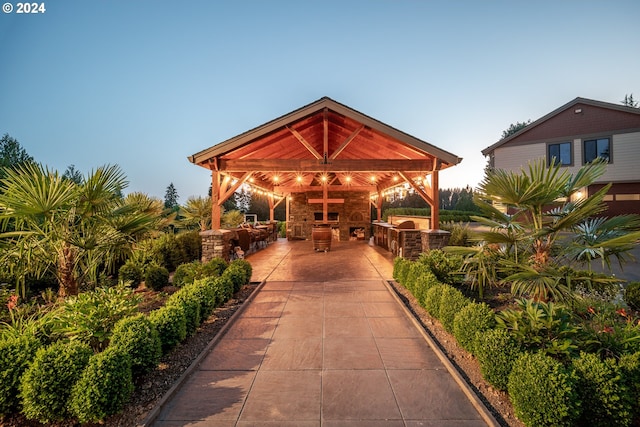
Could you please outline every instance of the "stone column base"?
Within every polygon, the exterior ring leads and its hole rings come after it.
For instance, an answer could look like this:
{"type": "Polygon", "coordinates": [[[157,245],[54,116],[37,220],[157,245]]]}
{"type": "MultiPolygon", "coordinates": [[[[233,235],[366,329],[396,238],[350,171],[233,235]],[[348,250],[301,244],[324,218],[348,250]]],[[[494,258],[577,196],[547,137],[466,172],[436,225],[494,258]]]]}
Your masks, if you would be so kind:
{"type": "Polygon", "coordinates": [[[204,264],[214,258],[221,258],[229,261],[232,248],[231,239],[238,237],[234,230],[208,230],[200,232],[202,240],[202,256],[201,260],[204,264]]]}
{"type": "Polygon", "coordinates": [[[433,230],[422,230],[421,234],[422,252],[427,252],[434,249],[440,249],[448,245],[450,236],[450,232],[442,230],[433,230]]]}

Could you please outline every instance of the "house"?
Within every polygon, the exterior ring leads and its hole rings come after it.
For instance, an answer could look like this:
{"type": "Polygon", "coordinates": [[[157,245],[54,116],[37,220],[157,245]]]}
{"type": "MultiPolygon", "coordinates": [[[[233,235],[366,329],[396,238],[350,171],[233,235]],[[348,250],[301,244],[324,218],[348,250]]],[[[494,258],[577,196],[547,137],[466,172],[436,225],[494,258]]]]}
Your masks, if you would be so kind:
{"type": "Polygon", "coordinates": [[[608,209],[606,214],[611,216],[628,213],[640,213],[640,108],[636,108],[578,97],[566,104],[535,121],[519,131],[482,150],[483,155],[488,156],[490,167],[514,171],[519,171],[531,161],[543,157],[549,165],[553,160],[573,172],[598,157],[608,159],[608,166],[606,171],[597,182],[585,189],[584,197],[591,195],[608,183],[613,184],[605,198],[608,209]]]}

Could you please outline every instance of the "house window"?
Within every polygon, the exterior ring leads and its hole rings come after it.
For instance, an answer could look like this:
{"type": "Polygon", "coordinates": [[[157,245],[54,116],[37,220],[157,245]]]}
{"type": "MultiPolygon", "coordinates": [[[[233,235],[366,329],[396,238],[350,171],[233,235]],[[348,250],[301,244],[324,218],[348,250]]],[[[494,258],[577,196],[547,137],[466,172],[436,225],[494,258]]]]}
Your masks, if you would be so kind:
{"type": "Polygon", "coordinates": [[[571,142],[563,142],[561,143],[548,144],[547,149],[547,159],[548,165],[559,164],[564,166],[572,164],[572,157],[571,142]]]}
{"type": "Polygon", "coordinates": [[[598,138],[600,139],[586,140],[583,142],[584,162],[585,164],[593,161],[598,158],[604,159],[608,162],[611,162],[610,139],[608,138],[598,138]]]}

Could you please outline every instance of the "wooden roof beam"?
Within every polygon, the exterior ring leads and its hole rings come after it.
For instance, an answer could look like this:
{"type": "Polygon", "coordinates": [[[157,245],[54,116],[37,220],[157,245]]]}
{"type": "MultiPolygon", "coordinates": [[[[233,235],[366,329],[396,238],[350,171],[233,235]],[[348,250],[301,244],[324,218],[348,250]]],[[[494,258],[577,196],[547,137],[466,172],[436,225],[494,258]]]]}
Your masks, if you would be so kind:
{"type": "Polygon", "coordinates": [[[335,159],[326,164],[320,159],[232,159],[226,160],[222,159],[219,165],[219,170],[229,172],[244,172],[248,170],[266,172],[291,172],[295,173],[312,172],[373,172],[384,171],[388,172],[399,171],[425,173],[434,170],[434,163],[432,159],[416,160],[388,159],[335,159]]]}

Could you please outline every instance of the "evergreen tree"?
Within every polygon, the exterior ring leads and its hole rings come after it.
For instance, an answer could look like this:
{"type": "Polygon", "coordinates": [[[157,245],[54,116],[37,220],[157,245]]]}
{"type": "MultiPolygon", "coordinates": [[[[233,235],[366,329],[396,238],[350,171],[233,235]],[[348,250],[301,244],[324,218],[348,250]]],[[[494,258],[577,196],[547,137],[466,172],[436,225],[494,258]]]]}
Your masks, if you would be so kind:
{"type": "Polygon", "coordinates": [[[503,131],[501,139],[504,139],[516,133],[527,126],[531,123],[531,119],[526,122],[517,122],[514,124],[512,123],[507,129],[503,131]]]}
{"type": "Polygon", "coordinates": [[[623,101],[621,101],[622,104],[629,107],[638,108],[639,106],[638,101],[635,101],[632,94],[629,95],[625,95],[625,97],[623,101]]]}
{"type": "Polygon", "coordinates": [[[178,201],[179,197],[176,189],[172,183],[166,188],[164,202],[164,206],[168,209],[175,210],[179,209],[178,201]]]}
{"type": "Polygon", "coordinates": [[[17,167],[24,164],[33,162],[34,160],[19,143],[16,139],[11,137],[6,132],[0,140],[0,179],[4,178],[6,174],[5,168],[10,167],[17,167]]]}
{"type": "Polygon", "coordinates": [[[82,184],[83,177],[81,172],[74,167],[76,166],[72,164],[68,166],[63,175],[63,179],[68,179],[75,183],[79,185],[82,184]]]}

